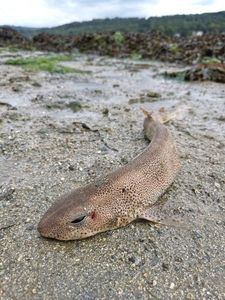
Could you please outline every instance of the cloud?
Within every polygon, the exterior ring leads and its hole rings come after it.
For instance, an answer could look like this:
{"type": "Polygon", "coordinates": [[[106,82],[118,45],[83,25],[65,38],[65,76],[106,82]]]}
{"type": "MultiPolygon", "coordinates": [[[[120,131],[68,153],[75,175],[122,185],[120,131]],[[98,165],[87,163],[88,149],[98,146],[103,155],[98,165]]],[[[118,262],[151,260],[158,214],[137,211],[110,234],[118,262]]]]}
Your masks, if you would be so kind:
{"type": "Polygon", "coordinates": [[[212,4],[215,2],[212,0],[198,0],[200,1],[196,1],[195,4],[198,5],[207,6],[212,4]]]}
{"type": "Polygon", "coordinates": [[[184,1],[178,0],[124,0],[51,0],[2,0],[0,3],[0,24],[17,25],[39,27],[46,27],[59,25],[76,21],[90,20],[99,18],[126,17],[145,17],[178,14],[186,14],[219,11],[224,10],[224,0],[188,0],[184,1]]]}
{"type": "Polygon", "coordinates": [[[100,18],[110,17],[141,16],[145,16],[144,10],[147,5],[156,5],[159,0],[144,0],[140,1],[134,0],[107,0],[109,1],[101,0],[79,0],[75,1],[71,0],[46,0],[47,5],[52,8],[59,7],[65,11],[78,17],[78,19],[87,18],[87,19],[100,18]],[[79,18],[77,14],[79,10],[79,18]]]}

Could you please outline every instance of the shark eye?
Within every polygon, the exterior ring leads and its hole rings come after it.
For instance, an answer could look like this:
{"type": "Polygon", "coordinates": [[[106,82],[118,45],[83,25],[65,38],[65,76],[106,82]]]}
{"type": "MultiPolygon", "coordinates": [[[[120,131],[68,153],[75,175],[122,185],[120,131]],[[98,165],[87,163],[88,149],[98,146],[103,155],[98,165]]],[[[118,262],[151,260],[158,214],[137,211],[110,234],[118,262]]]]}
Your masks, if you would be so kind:
{"type": "Polygon", "coordinates": [[[72,221],[70,222],[73,224],[77,224],[77,225],[82,223],[86,218],[88,216],[84,215],[82,215],[77,217],[72,221]]]}

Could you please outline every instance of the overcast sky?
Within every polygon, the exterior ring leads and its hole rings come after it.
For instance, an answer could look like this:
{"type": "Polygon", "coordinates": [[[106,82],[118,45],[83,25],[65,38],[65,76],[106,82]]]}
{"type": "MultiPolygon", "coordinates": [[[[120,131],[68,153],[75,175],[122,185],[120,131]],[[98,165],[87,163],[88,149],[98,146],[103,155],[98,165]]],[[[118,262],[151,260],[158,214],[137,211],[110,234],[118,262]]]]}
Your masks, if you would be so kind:
{"type": "Polygon", "coordinates": [[[109,0],[105,1],[101,0],[0,0],[0,24],[40,27],[49,26],[47,27],[78,21],[89,20],[98,18],[115,17],[145,17],[178,14],[184,14],[210,12],[225,11],[225,0],[142,0],[109,0]]]}

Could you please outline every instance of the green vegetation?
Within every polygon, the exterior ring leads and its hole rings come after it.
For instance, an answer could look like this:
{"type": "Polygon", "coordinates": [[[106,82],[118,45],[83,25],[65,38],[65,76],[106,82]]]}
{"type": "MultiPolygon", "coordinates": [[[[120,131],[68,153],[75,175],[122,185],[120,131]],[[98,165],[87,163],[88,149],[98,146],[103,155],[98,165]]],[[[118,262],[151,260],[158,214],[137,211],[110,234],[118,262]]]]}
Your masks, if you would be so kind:
{"type": "Polygon", "coordinates": [[[102,36],[100,34],[96,33],[95,36],[95,40],[101,48],[106,48],[107,47],[107,43],[106,42],[102,36]]]}
{"type": "Polygon", "coordinates": [[[52,103],[46,104],[46,108],[50,110],[55,109],[63,109],[64,108],[64,104],[62,102],[60,103],[52,103]]]}
{"type": "Polygon", "coordinates": [[[173,53],[177,53],[179,51],[178,46],[176,43],[171,43],[173,44],[169,44],[169,51],[173,53]]]}
{"type": "Polygon", "coordinates": [[[222,62],[217,58],[215,57],[205,57],[202,61],[203,64],[217,64],[222,62]]]}
{"type": "Polygon", "coordinates": [[[127,18],[99,19],[83,22],[75,22],[52,28],[43,28],[39,29],[20,27],[13,27],[18,31],[27,37],[31,37],[39,33],[44,32],[52,33],[56,34],[75,35],[83,33],[112,32],[116,32],[116,38],[122,42],[122,32],[142,32],[159,31],[169,35],[179,34],[182,36],[188,36],[195,32],[201,31],[204,33],[220,33],[225,31],[225,11],[215,13],[210,13],[187,15],[180,15],[157,17],[151,17],[147,19],[143,18],[127,18]]]}
{"type": "Polygon", "coordinates": [[[75,101],[68,103],[67,106],[69,108],[74,112],[76,112],[82,109],[82,105],[79,103],[81,102],[75,101]]]}
{"type": "Polygon", "coordinates": [[[80,102],[76,101],[72,101],[72,102],[66,104],[62,102],[50,103],[46,105],[46,108],[50,110],[55,109],[63,109],[68,108],[72,110],[73,112],[77,112],[81,110],[82,108],[82,106],[80,102]]]}
{"type": "Polygon", "coordinates": [[[162,75],[166,78],[175,79],[179,81],[184,81],[185,79],[186,71],[179,71],[177,72],[170,72],[172,73],[164,72],[162,75]]]}
{"type": "Polygon", "coordinates": [[[114,33],[113,37],[116,43],[116,44],[120,45],[124,43],[125,39],[123,34],[119,31],[118,31],[114,33]]]}
{"type": "Polygon", "coordinates": [[[29,71],[46,71],[52,73],[59,73],[63,74],[68,73],[84,73],[84,71],[77,69],[61,65],[58,63],[65,61],[70,61],[73,59],[72,56],[66,55],[54,55],[52,56],[44,56],[32,57],[24,58],[10,59],[5,62],[6,64],[11,65],[20,66],[29,71]]]}
{"type": "Polygon", "coordinates": [[[136,60],[141,60],[142,58],[142,54],[139,53],[135,51],[134,50],[130,56],[131,59],[136,60]]]}
{"type": "Polygon", "coordinates": [[[13,46],[10,46],[6,47],[0,47],[0,53],[7,52],[18,52],[19,50],[19,48],[13,46]]]}

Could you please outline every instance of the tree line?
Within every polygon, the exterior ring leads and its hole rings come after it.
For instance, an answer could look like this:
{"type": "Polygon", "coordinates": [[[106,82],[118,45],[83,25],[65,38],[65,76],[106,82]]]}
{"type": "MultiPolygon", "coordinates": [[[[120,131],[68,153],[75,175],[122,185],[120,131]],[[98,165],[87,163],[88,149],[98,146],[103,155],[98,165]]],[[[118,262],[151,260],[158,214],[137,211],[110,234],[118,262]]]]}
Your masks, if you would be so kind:
{"type": "Polygon", "coordinates": [[[178,34],[184,37],[192,35],[193,32],[212,33],[225,33],[225,11],[222,12],[187,15],[180,15],[157,17],[151,17],[147,19],[143,18],[114,18],[98,19],[90,21],[80,22],[75,22],[56,27],[39,29],[22,27],[16,27],[17,30],[23,34],[30,37],[42,32],[58,34],[75,35],[84,33],[105,32],[144,32],[159,31],[171,36],[178,34]]]}

